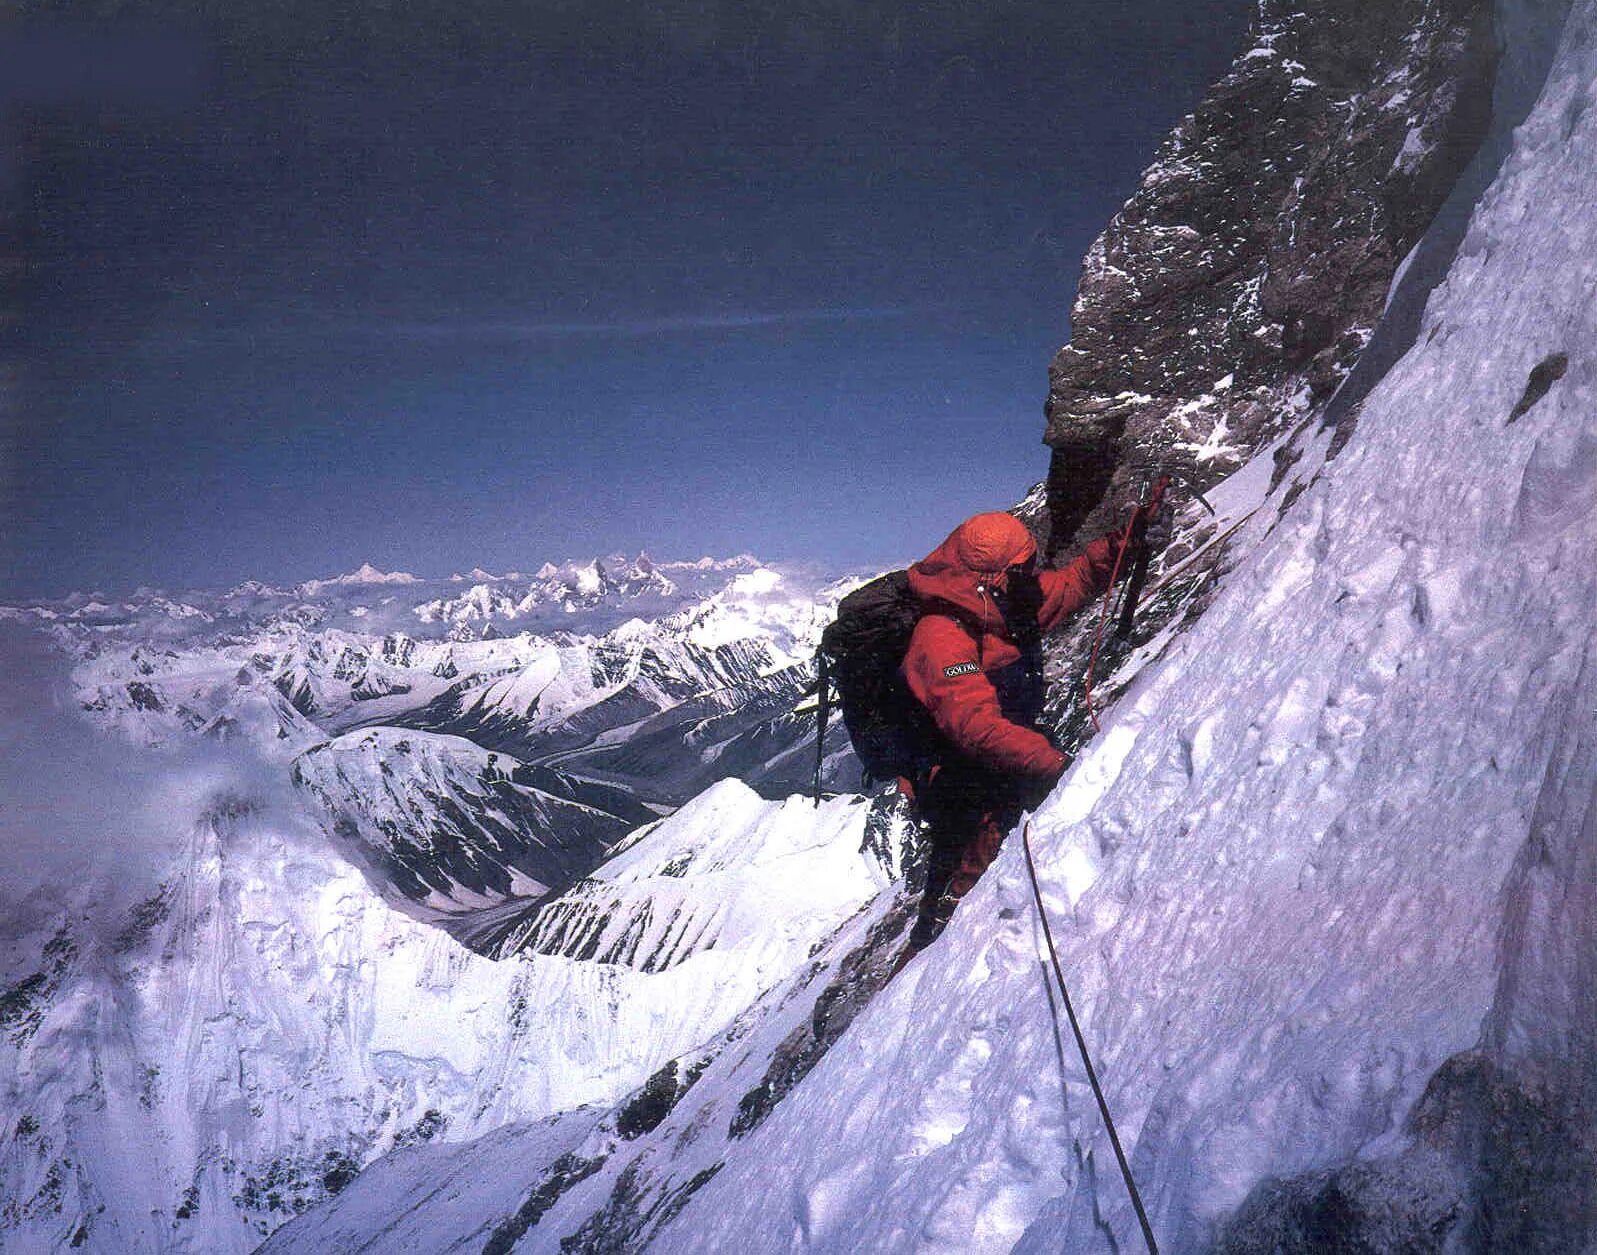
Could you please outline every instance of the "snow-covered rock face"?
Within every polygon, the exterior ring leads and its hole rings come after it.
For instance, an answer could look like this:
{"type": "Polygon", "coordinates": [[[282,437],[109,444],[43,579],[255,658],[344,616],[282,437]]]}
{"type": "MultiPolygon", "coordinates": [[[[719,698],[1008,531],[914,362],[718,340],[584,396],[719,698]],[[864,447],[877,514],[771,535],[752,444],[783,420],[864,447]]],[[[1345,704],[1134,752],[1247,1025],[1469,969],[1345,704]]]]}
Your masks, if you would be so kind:
{"type": "Polygon", "coordinates": [[[352,861],[366,868],[397,905],[424,920],[454,920],[517,899],[525,905],[567,887],[601,862],[607,850],[631,829],[654,818],[647,808],[615,790],[604,796],[556,772],[537,769],[459,738],[377,727],[348,734],[308,750],[292,763],[292,781],[325,808],[330,829],[352,861]]]}
{"type": "MultiPolygon", "coordinates": [[[[651,829],[641,829],[589,878],[533,917],[504,941],[504,953],[532,952],[627,965],[646,972],[667,970],[706,950],[736,948],[742,955],[769,948],[776,959],[792,944],[773,918],[772,885],[781,880],[779,911],[790,913],[798,926],[812,930],[815,914],[825,914],[840,885],[856,882],[858,861],[875,868],[880,888],[891,884],[902,872],[903,834],[877,841],[863,822],[853,847],[826,832],[827,819],[802,798],[791,798],[761,817],[750,832],[737,819],[747,810],[747,789],[723,781],[674,814],[671,823],[710,835],[690,848],[672,847],[657,839],[651,829]]],[[[852,798],[851,806],[865,808],[865,799],[852,798]]]]}
{"type": "Polygon", "coordinates": [[[393,910],[318,834],[290,816],[237,797],[213,799],[195,823],[186,851],[158,893],[118,920],[101,921],[83,894],[42,894],[13,912],[0,989],[0,1125],[7,1143],[0,1169],[0,1247],[23,1250],[247,1252],[285,1219],[342,1190],[371,1157],[397,1147],[458,1141],[591,1104],[610,1106],[661,1065],[708,1040],[890,881],[897,861],[867,840],[867,806],[848,798],[823,805],[768,803],[731,781],[638,836],[605,882],[646,913],[651,881],[668,880],[679,899],[713,906],[719,917],[677,947],[670,965],[609,965],[535,953],[495,963],[393,910]]]}
{"type": "Polygon", "coordinates": [[[1323,405],[1357,360],[1382,312],[1392,277],[1443,202],[1483,135],[1495,59],[1491,0],[1316,0],[1261,0],[1248,45],[1229,73],[1167,140],[1136,192],[1089,251],[1071,318],[1072,341],[1055,358],[1050,373],[1047,439],[1054,449],[1049,481],[1051,547],[1064,550],[1079,529],[1088,540],[1107,528],[1158,465],[1212,485],[1275,436],[1323,405]]]}

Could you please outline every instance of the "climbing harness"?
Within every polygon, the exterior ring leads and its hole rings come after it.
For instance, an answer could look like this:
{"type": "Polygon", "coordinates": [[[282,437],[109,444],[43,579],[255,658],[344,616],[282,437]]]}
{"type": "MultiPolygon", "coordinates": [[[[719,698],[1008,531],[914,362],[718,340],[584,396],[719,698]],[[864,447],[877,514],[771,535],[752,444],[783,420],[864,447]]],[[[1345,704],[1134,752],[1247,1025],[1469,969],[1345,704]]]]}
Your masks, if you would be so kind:
{"type": "Polygon", "coordinates": [[[1112,1146],[1124,1179],[1150,1255],[1158,1255],[1158,1247],[1137,1186],[1113,1121],[1065,982],[1041,893],[1029,839],[1030,821],[1024,825],[1022,840],[1026,863],[1045,939],[1068,1019],[1112,1146]]]}

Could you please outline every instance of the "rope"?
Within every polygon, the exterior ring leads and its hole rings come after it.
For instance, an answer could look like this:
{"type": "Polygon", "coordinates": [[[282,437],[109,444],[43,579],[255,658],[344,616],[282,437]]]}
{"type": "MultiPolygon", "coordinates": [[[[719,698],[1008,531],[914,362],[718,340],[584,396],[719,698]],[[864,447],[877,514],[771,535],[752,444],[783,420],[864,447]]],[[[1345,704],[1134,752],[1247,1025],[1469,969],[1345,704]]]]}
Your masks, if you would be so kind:
{"type": "Polygon", "coordinates": [[[1086,1042],[1067,989],[1043,902],[1029,839],[1030,821],[1023,827],[1023,849],[1038,911],[1053,968],[1063,999],[1063,1003],[1095,1097],[1126,1185],[1150,1255],[1158,1255],[1158,1247],[1138,1189],[1109,1111],[1108,1105],[1089,1054],[1086,1042]]]}

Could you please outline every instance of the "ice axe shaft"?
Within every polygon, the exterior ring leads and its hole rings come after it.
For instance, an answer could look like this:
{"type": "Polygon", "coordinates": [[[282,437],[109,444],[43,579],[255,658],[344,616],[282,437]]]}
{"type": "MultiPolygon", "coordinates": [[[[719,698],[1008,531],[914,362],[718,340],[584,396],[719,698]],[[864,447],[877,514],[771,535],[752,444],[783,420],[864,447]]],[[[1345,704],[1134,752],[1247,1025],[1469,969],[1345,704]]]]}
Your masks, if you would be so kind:
{"type": "Polygon", "coordinates": [[[1138,601],[1147,577],[1150,564],[1150,554],[1147,548],[1143,546],[1134,560],[1123,598],[1120,615],[1115,631],[1115,639],[1125,639],[1130,635],[1138,605],[1138,601]]]}
{"type": "MultiPolygon", "coordinates": [[[[1136,554],[1123,598],[1119,617],[1115,630],[1115,639],[1125,639],[1130,635],[1140,596],[1147,579],[1151,558],[1149,547],[1141,544],[1136,554]]],[[[1162,476],[1154,483],[1147,503],[1156,512],[1172,482],[1168,476],[1162,476]]]]}

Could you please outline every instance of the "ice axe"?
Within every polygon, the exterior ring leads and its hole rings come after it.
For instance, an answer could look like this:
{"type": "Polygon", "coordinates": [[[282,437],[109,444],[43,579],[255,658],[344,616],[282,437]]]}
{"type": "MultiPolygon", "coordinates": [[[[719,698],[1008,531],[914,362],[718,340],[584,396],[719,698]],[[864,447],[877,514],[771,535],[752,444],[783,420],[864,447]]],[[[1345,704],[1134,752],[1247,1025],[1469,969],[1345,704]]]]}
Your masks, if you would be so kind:
{"type": "MultiPolygon", "coordinates": [[[[1098,730],[1099,723],[1092,695],[1099,655],[1110,613],[1114,588],[1120,577],[1122,557],[1133,540],[1141,540],[1136,528],[1143,508],[1139,506],[1128,521],[1117,546],[1114,566],[1104,595],[1103,608],[1093,639],[1087,668],[1083,682],[1083,700],[1094,730],[1098,730]]],[[[1115,638],[1128,638],[1135,617],[1139,596],[1146,581],[1151,558],[1149,547],[1139,544],[1127,582],[1115,630],[1115,638]]],[[[1153,482],[1145,505],[1153,507],[1149,515],[1156,513],[1165,493],[1174,481],[1172,474],[1161,472],[1153,482]]],[[[1188,485],[1189,490],[1211,514],[1218,514],[1197,488],[1188,485]]]]}
{"type": "MultiPolygon", "coordinates": [[[[1141,545],[1135,557],[1131,573],[1128,579],[1115,632],[1116,639],[1125,639],[1130,635],[1140,595],[1146,581],[1151,559],[1149,546],[1141,545]]],[[[1157,514],[1165,493],[1172,483],[1170,475],[1161,475],[1153,484],[1145,505],[1150,518],[1157,514]]],[[[1213,512],[1213,508],[1204,500],[1203,505],[1213,512]]],[[[1202,493],[1197,493],[1198,498],[1202,500],[1202,493]]]]}

